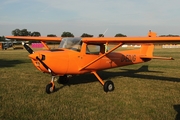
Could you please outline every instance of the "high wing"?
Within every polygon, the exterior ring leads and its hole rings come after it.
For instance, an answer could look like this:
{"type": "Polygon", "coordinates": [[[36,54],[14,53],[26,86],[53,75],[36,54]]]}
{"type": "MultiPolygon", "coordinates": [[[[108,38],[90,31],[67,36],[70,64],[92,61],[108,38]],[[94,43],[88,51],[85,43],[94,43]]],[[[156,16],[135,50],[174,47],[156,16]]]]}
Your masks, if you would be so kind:
{"type": "Polygon", "coordinates": [[[96,38],[82,38],[82,41],[86,43],[124,43],[122,44],[131,43],[169,43],[173,42],[173,43],[175,42],[180,43],[180,37],[98,37],[96,38]]]}
{"type": "Polygon", "coordinates": [[[21,40],[25,40],[30,41],[28,40],[35,41],[57,41],[58,42],[59,41],[60,42],[62,38],[63,37],[35,37],[31,36],[33,37],[25,36],[4,36],[8,39],[12,39],[21,40]]]}
{"type": "Polygon", "coordinates": [[[38,37],[30,36],[32,37],[26,36],[4,36],[8,39],[12,39],[24,41],[40,41],[46,49],[50,50],[50,49],[45,43],[46,41],[50,41],[59,42],[62,40],[62,37],[38,37]]]}
{"type": "Polygon", "coordinates": [[[92,38],[82,38],[82,41],[88,43],[105,43],[103,44],[108,43],[121,43],[125,44],[130,43],[141,43],[139,44],[144,43],[173,43],[171,42],[175,43],[178,42],[176,43],[180,43],[180,37],[157,37],[157,34],[155,32],[149,31],[148,36],[146,37],[98,37],[94,38],[96,37],[92,38]]]}

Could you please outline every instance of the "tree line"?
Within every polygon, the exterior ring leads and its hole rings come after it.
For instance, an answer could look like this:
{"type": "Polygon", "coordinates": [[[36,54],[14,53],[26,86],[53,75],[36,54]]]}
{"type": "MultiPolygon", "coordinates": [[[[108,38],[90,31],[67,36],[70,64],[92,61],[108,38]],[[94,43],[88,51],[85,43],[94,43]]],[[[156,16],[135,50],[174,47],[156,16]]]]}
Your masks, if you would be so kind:
{"type": "MultiPolygon", "coordinates": [[[[12,35],[17,36],[41,36],[40,32],[35,31],[33,32],[29,31],[26,29],[21,29],[23,30],[17,29],[16,29],[12,31],[12,35]]],[[[74,35],[70,32],[63,32],[61,35],[61,37],[74,37],[74,35]]],[[[85,33],[84,33],[79,37],[93,37],[93,35],[85,33]]],[[[126,37],[126,35],[119,33],[114,36],[116,37],[126,37]]],[[[48,34],[47,37],[56,37],[56,35],[52,34],[48,34]]],[[[104,37],[104,35],[103,34],[99,34],[99,37],[104,37]]]]}
{"type": "Polygon", "coordinates": [[[17,29],[13,30],[12,33],[11,31],[12,35],[17,36],[41,36],[40,32],[35,32],[37,31],[32,32],[27,30],[28,29],[21,29],[23,30],[17,29]]]}

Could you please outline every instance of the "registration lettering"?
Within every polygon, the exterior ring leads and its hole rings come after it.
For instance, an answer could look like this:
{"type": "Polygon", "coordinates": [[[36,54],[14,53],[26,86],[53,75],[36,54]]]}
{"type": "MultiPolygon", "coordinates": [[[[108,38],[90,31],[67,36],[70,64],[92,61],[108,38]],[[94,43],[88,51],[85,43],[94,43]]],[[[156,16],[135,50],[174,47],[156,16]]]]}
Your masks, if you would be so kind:
{"type": "Polygon", "coordinates": [[[121,62],[135,62],[136,60],[136,55],[122,55],[121,58],[121,62]]]}

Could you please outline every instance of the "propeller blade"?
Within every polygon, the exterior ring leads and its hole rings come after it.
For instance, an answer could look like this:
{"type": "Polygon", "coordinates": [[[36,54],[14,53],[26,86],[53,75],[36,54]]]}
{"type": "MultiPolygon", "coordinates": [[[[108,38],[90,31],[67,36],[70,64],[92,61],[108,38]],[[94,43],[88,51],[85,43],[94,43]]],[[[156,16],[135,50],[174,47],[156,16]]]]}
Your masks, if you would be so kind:
{"type": "Polygon", "coordinates": [[[53,71],[42,61],[39,57],[36,57],[36,58],[48,71],[53,75],[55,75],[53,71]]]}
{"type": "Polygon", "coordinates": [[[22,42],[22,44],[25,48],[30,54],[34,53],[34,52],[26,43],[22,42]]]}

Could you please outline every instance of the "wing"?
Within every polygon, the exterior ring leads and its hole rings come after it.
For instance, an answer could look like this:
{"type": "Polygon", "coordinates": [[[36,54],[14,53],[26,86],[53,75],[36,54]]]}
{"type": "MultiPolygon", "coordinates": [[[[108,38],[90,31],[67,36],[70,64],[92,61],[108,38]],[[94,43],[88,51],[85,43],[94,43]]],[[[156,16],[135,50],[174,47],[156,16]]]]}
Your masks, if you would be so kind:
{"type": "Polygon", "coordinates": [[[63,39],[60,37],[36,37],[30,36],[32,37],[26,36],[4,36],[8,39],[12,39],[24,41],[40,41],[46,49],[50,50],[51,49],[47,46],[48,45],[44,43],[47,41],[53,41],[57,42],[55,41],[59,42],[63,39]]]}
{"type": "Polygon", "coordinates": [[[33,41],[57,41],[58,42],[59,41],[60,42],[62,38],[60,37],[35,37],[31,36],[33,37],[25,36],[4,36],[8,39],[13,39],[20,40],[33,41]]]}
{"type": "Polygon", "coordinates": [[[88,43],[105,43],[103,44],[108,43],[121,43],[125,44],[130,43],[141,43],[139,44],[144,43],[180,43],[180,37],[157,37],[155,32],[152,32],[150,30],[147,37],[104,37],[88,38],[82,38],[82,41],[88,43]]]}
{"type": "Polygon", "coordinates": [[[82,41],[88,43],[108,43],[106,42],[111,43],[125,43],[123,44],[128,43],[170,43],[175,42],[180,43],[180,37],[108,37],[110,38],[106,37],[102,38],[98,37],[100,38],[82,38],[82,41]]]}

